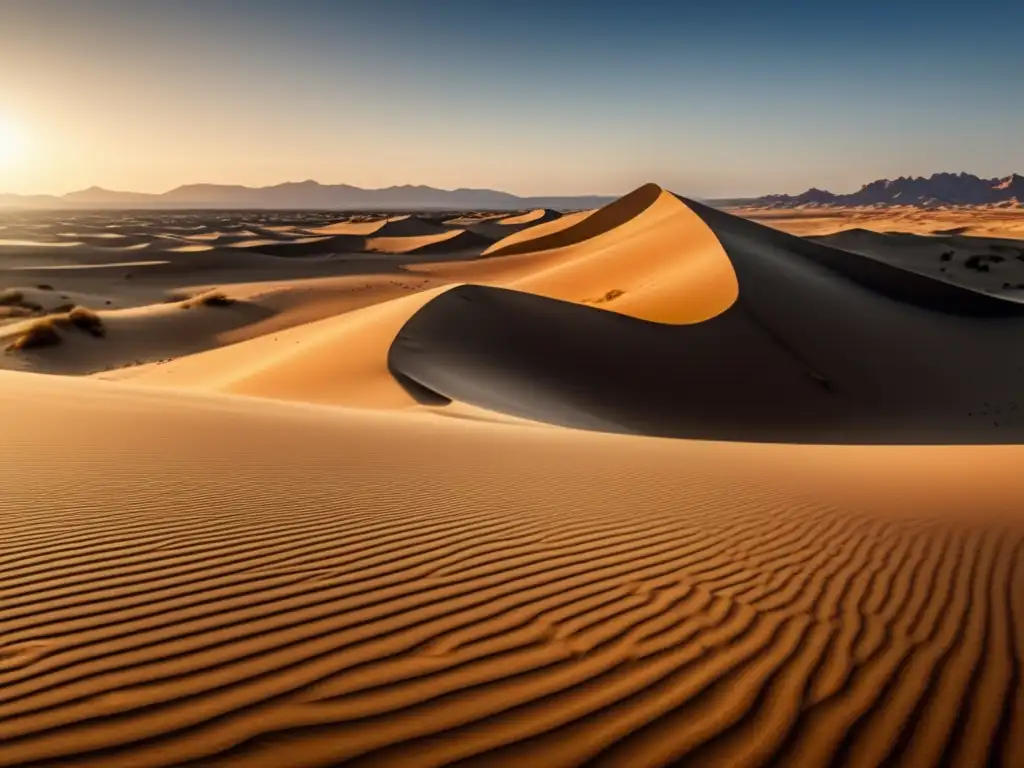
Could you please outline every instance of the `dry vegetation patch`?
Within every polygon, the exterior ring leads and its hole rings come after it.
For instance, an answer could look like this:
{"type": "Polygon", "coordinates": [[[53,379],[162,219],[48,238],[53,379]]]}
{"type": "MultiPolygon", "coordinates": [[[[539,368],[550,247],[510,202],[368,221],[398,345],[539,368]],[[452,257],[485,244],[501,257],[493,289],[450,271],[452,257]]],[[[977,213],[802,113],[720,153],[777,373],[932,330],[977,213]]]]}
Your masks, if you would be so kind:
{"type": "Polygon", "coordinates": [[[106,334],[106,328],[101,317],[94,311],[85,307],[72,306],[69,310],[60,314],[53,314],[38,320],[25,327],[6,349],[9,352],[58,346],[63,340],[59,330],[64,329],[81,331],[95,338],[103,338],[106,334]]]}
{"type": "Polygon", "coordinates": [[[618,289],[613,289],[597,299],[587,300],[584,303],[598,304],[610,302],[615,300],[625,294],[625,291],[618,289]]]}
{"type": "Polygon", "coordinates": [[[44,318],[34,322],[25,329],[12,343],[7,346],[7,351],[10,352],[56,346],[62,343],[62,338],[57,330],[56,323],[50,318],[44,318]]]}
{"type": "Polygon", "coordinates": [[[84,307],[76,306],[67,313],[66,320],[70,325],[95,337],[99,338],[106,336],[106,329],[100,316],[92,310],[84,307]]]}
{"type": "Polygon", "coordinates": [[[210,291],[192,297],[183,301],[182,308],[187,309],[198,306],[219,307],[226,307],[236,304],[237,300],[227,296],[226,294],[220,291],[210,291]]]}

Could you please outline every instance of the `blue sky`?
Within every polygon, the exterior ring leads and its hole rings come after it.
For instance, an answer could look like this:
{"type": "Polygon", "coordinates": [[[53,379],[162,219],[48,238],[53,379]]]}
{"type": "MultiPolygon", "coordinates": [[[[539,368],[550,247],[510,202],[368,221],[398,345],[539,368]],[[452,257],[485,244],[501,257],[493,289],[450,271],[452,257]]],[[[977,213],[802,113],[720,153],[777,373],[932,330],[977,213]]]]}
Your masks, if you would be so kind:
{"type": "Polygon", "coordinates": [[[619,193],[651,180],[682,193],[705,197],[800,191],[812,185],[846,192],[873,178],[960,170],[991,176],[1024,170],[1024,82],[1017,54],[1024,17],[1022,2],[767,2],[673,3],[644,0],[538,2],[255,0],[0,0],[0,118],[24,137],[20,158],[0,169],[0,192],[62,192],[90,185],[156,191],[195,181],[260,184],[309,178],[371,186],[407,183],[500,188],[524,194],[619,193]]]}

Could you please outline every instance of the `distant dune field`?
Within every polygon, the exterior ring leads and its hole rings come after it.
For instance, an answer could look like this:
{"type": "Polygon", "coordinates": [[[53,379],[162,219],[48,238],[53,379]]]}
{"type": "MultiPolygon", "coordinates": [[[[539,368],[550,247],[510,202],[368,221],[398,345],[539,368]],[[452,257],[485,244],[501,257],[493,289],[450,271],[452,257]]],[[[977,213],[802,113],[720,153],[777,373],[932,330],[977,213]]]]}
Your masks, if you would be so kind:
{"type": "Polygon", "coordinates": [[[0,764],[6,766],[633,766],[1024,765],[1024,363],[1024,245],[1012,221],[930,212],[722,212],[649,184],[596,210],[351,216],[325,213],[18,213],[0,219],[0,412],[5,450],[0,476],[0,764]]]}

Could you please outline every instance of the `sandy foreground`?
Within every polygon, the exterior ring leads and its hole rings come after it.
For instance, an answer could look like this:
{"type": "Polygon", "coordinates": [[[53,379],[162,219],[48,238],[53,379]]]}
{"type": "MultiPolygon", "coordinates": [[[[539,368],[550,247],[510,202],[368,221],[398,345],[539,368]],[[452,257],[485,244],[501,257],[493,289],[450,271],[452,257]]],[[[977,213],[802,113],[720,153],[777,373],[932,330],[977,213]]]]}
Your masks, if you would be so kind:
{"type": "Polygon", "coordinates": [[[0,766],[142,766],[1001,765],[1024,765],[1024,410],[1024,302],[1024,242],[1000,234],[884,234],[846,225],[803,238],[645,186],[597,212],[389,217],[312,214],[5,214],[0,227],[0,393],[4,456],[0,475],[0,766]]]}

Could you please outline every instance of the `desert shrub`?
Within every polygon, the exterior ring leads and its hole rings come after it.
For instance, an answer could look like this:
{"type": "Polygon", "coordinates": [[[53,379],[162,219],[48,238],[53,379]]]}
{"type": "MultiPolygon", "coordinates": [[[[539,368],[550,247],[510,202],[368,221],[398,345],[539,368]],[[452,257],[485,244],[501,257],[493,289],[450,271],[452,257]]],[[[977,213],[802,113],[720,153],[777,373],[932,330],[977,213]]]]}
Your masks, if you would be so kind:
{"type": "Polygon", "coordinates": [[[196,306],[223,307],[231,306],[238,301],[219,291],[212,291],[195,296],[183,303],[182,307],[187,309],[196,306]]]}
{"type": "Polygon", "coordinates": [[[46,284],[39,284],[35,287],[39,290],[49,291],[53,291],[56,289],[52,285],[46,284]]]}
{"type": "Polygon", "coordinates": [[[233,305],[236,301],[235,299],[231,298],[220,292],[215,292],[213,293],[207,294],[199,298],[199,302],[204,306],[221,307],[233,305]]]}
{"type": "Polygon", "coordinates": [[[944,262],[952,261],[951,260],[954,254],[953,251],[945,251],[940,256],[940,260],[944,262]]]}
{"type": "Polygon", "coordinates": [[[591,302],[596,304],[614,301],[616,299],[622,296],[625,292],[619,289],[612,289],[601,297],[591,302]]]}
{"type": "Polygon", "coordinates": [[[76,306],[66,316],[68,322],[76,328],[98,338],[106,335],[106,330],[102,320],[99,315],[90,309],[76,306]]]}
{"type": "Polygon", "coordinates": [[[59,345],[62,341],[53,321],[49,319],[42,319],[33,323],[7,347],[7,351],[16,351],[49,347],[59,345]]]}

